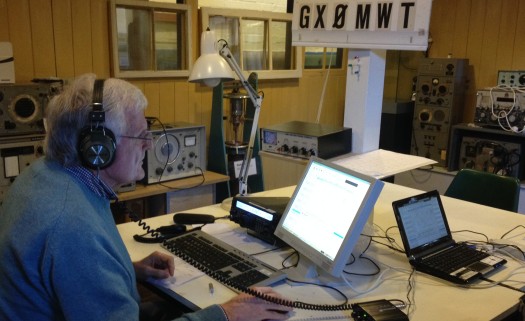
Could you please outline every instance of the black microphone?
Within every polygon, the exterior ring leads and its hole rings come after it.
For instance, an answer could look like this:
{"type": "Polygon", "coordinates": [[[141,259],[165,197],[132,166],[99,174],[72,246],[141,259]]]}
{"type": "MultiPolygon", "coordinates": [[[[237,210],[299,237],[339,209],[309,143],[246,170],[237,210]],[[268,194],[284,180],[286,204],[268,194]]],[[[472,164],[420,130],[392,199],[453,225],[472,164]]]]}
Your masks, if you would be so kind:
{"type": "Polygon", "coordinates": [[[214,223],[215,219],[216,218],[212,215],[205,214],[183,213],[178,213],[173,216],[173,219],[174,223],[179,224],[186,224],[190,225],[197,224],[205,224],[214,223]]]}

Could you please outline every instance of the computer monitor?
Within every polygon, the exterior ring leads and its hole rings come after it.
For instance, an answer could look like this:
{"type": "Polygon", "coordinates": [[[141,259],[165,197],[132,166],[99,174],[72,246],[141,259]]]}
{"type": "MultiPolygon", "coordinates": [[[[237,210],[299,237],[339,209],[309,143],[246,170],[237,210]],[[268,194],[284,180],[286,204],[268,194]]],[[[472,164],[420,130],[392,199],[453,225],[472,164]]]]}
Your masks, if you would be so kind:
{"type": "Polygon", "coordinates": [[[341,283],[342,272],[350,258],[353,250],[371,213],[384,184],[383,182],[371,177],[318,158],[312,156],[301,179],[274,233],[279,238],[298,251],[300,258],[297,266],[286,270],[288,277],[293,280],[320,283],[341,283]]]}

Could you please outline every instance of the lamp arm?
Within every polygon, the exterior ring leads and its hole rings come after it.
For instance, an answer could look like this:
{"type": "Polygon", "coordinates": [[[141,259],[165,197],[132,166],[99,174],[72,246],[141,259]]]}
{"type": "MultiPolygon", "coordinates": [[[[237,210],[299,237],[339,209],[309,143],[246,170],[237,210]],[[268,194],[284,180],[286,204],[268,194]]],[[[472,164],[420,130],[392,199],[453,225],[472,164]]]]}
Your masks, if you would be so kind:
{"type": "Polygon", "coordinates": [[[234,58],[227,44],[226,44],[219,50],[219,54],[224,58],[238,77],[241,83],[247,92],[253,104],[256,108],[260,107],[260,101],[256,101],[258,97],[259,99],[259,95],[256,91],[248,82],[244,76],[238,64],[234,58]]]}
{"type": "Polygon", "coordinates": [[[247,187],[249,167],[253,153],[253,149],[258,128],[258,123],[263,97],[257,93],[255,89],[250,85],[244,76],[239,66],[233,57],[233,56],[227,45],[224,45],[219,51],[219,53],[229,64],[239,78],[243,86],[247,92],[255,108],[249,143],[244,157],[239,175],[239,194],[243,196],[247,195],[248,185],[247,187]]]}

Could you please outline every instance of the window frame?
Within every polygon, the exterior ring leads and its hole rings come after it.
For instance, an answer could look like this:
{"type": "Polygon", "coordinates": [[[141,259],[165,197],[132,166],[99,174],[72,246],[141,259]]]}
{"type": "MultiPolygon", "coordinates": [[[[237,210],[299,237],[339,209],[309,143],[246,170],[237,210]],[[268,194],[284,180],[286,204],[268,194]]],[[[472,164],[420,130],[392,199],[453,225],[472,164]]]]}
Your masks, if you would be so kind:
{"type": "MultiPolygon", "coordinates": [[[[200,7],[201,19],[201,30],[205,30],[208,28],[210,16],[222,16],[236,18],[240,21],[244,19],[258,20],[267,22],[268,38],[271,39],[271,24],[273,21],[282,22],[287,22],[292,23],[292,13],[284,13],[265,11],[260,11],[240,9],[232,9],[205,7],[200,7]]],[[[240,58],[237,62],[246,78],[250,72],[256,72],[259,79],[278,79],[301,78],[303,70],[303,52],[302,47],[292,46],[290,37],[290,48],[292,48],[291,58],[293,58],[295,64],[292,69],[284,70],[273,70],[272,55],[272,45],[270,40],[267,45],[268,48],[267,53],[269,55],[268,66],[269,70],[245,70],[242,63],[243,57],[242,46],[240,49],[240,58]]],[[[239,26],[240,33],[242,33],[241,26],[239,26]]],[[[241,35],[237,35],[241,40],[241,35]]]]}
{"type": "MultiPolygon", "coordinates": [[[[188,77],[192,68],[193,64],[192,54],[193,50],[192,39],[192,14],[191,7],[186,4],[180,4],[134,0],[110,0],[110,17],[111,39],[111,52],[112,72],[114,77],[123,78],[152,78],[175,77],[188,77]],[[184,52],[185,69],[175,70],[121,70],[120,66],[118,46],[117,16],[116,15],[117,9],[123,7],[133,9],[147,9],[145,10],[164,9],[167,11],[181,11],[185,12],[186,23],[184,27],[186,31],[184,49],[180,49],[184,52]]],[[[155,39],[155,31],[152,27],[152,39],[155,39]]],[[[152,56],[155,56],[154,48],[152,48],[152,56]]]]}
{"type": "Polygon", "coordinates": [[[322,60],[322,67],[307,67],[306,65],[308,52],[305,46],[304,49],[304,64],[303,68],[306,70],[313,70],[311,71],[320,70],[325,70],[329,69],[336,70],[345,70],[345,48],[325,47],[321,47],[309,46],[307,47],[320,48],[323,50],[320,56],[322,60]],[[331,49],[335,49],[336,56],[336,62],[331,62],[336,66],[329,66],[330,59],[327,53],[331,49]],[[337,66],[338,63],[341,66],[337,66]]]}

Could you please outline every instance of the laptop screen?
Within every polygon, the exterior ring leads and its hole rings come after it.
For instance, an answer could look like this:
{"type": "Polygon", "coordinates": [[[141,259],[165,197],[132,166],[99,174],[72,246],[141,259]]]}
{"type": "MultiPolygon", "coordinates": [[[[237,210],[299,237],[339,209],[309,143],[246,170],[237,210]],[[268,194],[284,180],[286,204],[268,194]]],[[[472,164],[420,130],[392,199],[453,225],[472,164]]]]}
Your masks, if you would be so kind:
{"type": "Polygon", "coordinates": [[[393,204],[394,210],[402,238],[405,245],[405,249],[412,251],[417,250],[418,252],[442,242],[450,242],[452,239],[438,191],[432,191],[394,202],[393,204]]]}

